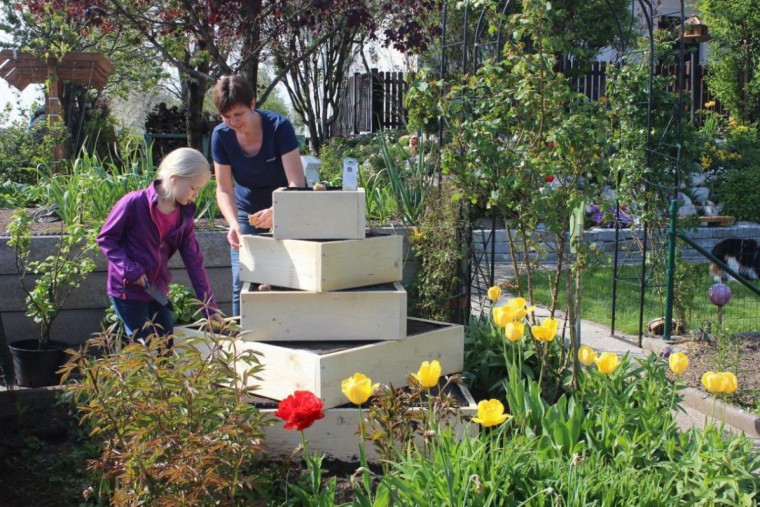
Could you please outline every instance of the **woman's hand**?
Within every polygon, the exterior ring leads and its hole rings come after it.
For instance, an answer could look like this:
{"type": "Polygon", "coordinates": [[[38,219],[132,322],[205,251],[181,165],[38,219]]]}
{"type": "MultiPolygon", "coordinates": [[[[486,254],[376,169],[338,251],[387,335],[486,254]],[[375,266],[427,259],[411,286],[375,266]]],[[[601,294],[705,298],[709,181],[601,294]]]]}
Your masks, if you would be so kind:
{"type": "Polygon", "coordinates": [[[235,225],[231,226],[227,234],[227,239],[233,250],[239,250],[240,233],[239,224],[236,223],[235,225]]]}
{"type": "Polygon", "coordinates": [[[272,208],[270,207],[249,215],[249,222],[252,226],[263,229],[272,229],[272,208]]]}

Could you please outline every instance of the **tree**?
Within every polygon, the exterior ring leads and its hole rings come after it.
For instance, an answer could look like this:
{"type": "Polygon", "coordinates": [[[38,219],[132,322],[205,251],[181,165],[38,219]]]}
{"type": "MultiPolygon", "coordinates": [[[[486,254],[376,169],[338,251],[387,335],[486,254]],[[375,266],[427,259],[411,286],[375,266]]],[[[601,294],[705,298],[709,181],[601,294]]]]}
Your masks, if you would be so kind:
{"type": "Polygon", "coordinates": [[[304,121],[309,131],[312,151],[318,154],[322,144],[329,136],[330,127],[338,117],[349,69],[367,41],[374,40],[403,52],[425,49],[433,35],[438,33],[437,17],[428,15],[440,9],[440,2],[433,0],[394,0],[374,1],[337,0],[330,2],[330,16],[324,16],[320,10],[323,2],[312,4],[312,8],[291,13],[296,21],[272,43],[275,67],[279,73],[285,72],[288,78],[284,82],[295,111],[304,121]],[[292,61],[300,61],[300,65],[291,65],[292,61]]]}
{"type": "Polygon", "coordinates": [[[710,90],[729,112],[733,116],[747,123],[752,123],[760,120],[760,0],[698,0],[697,6],[712,37],[707,63],[708,69],[706,80],[710,90]]]}
{"type": "MultiPolygon", "coordinates": [[[[39,0],[27,0],[19,2],[0,0],[3,17],[0,23],[0,29],[11,36],[13,47],[47,54],[60,60],[67,53],[77,51],[103,53],[115,66],[115,72],[109,78],[107,88],[109,93],[121,94],[129,90],[144,90],[153,85],[163,74],[162,68],[151,63],[155,60],[141,45],[132,44],[135,34],[110,22],[99,2],[88,0],[49,1],[39,0]]],[[[107,116],[107,108],[103,108],[100,102],[101,94],[86,84],[63,83],[60,92],[61,105],[64,123],[70,133],[69,153],[76,153],[87,140],[90,148],[94,148],[94,139],[98,139],[101,146],[109,140],[93,131],[88,141],[81,133],[87,131],[90,123],[100,127],[107,126],[107,119],[93,112],[101,111],[107,116]]]]}

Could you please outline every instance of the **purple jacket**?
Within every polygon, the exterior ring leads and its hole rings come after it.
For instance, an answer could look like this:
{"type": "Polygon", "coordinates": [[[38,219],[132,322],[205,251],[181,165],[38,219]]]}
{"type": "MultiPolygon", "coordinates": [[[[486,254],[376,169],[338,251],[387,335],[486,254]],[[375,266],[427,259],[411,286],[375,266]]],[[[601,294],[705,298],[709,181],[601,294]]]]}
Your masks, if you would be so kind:
{"type": "Polygon", "coordinates": [[[150,302],[153,298],[141,287],[135,283],[144,273],[151,284],[166,295],[171,276],[168,266],[169,259],[179,250],[198,300],[209,302],[210,308],[217,308],[203,263],[203,257],[196,239],[194,227],[194,215],[196,208],[194,204],[180,206],[179,226],[163,240],[159,240],[158,228],[153,219],[151,211],[157,204],[156,180],[148,188],[128,193],[117,202],[111,211],[97,238],[98,243],[108,262],[107,294],[115,298],[150,302]]]}

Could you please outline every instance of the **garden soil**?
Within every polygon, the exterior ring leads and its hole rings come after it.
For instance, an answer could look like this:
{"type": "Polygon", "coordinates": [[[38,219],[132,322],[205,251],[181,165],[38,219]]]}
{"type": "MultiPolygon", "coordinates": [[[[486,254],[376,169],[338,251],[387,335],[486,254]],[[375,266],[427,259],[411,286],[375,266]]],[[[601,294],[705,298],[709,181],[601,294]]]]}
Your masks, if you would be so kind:
{"type": "Polygon", "coordinates": [[[720,342],[716,339],[706,340],[686,339],[673,344],[675,348],[685,353],[689,359],[689,366],[684,375],[684,379],[690,386],[706,392],[701,384],[701,375],[707,371],[732,371],[736,368],[739,386],[734,399],[729,399],[730,402],[743,408],[751,410],[760,406],[760,333],[737,333],[720,342]]]}

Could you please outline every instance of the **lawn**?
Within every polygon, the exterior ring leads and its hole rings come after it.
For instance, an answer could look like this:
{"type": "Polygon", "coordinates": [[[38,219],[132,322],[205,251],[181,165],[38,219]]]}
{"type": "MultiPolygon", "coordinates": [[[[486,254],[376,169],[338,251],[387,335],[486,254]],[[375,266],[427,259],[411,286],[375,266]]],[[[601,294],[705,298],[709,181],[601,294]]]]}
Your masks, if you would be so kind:
{"type": "MultiPolygon", "coordinates": [[[[581,318],[609,326],[611,322],[612,302],[612,277],[613,269],[609,267],[599,267],[584,273],[582,281],[581,318]]],[[[731,301],[723,308],[723,329],[727,332],[760,332],[760,298],[738,283],[732,282],[730,286],[733,295],[731,301]]],[[[709,275],[706,265],[694,265],[695,277],[691,290],[687,290],[685,300],[692,296],[690,301],[686,301],[686,317],[688,328],[692,333],[702,329],[708,332],[708,327],[717,325],[718,315],[717,307],[709,302],[707,292],[713,281],[709,275]]],[[[617,306],[615,329],[619,332],[638,335],[639,321],[639,287],[637,266],[624,266],[618,278],[617,291],[617,306]]],[[[663,316],[665,288],[649,282],[645,299],[644,325],[651,320],[663,316]]],[[[550,300],[549,286],[550,272],[546,276],[536,276],[534,292],[536,302],[546,305],[550,300]]],[[[557,308],[563,309],[567,303],[564,282],[560,290],[560,303],[557,308]]]]}

